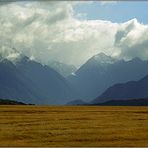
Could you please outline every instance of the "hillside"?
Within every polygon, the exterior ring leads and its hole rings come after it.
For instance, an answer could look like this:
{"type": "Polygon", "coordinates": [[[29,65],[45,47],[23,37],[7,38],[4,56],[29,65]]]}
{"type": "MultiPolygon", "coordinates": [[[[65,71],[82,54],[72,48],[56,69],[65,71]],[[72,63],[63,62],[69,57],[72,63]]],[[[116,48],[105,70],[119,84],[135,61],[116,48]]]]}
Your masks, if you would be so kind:
{"type": "Polygon", "coordinates": [[[148,106],[148,99],[133,99],[129,100],[112,100],[102,103],[94,104],[92,105],[106,106],[148,106]]]}
{"type": "Polygon", "coordinates": [[[0,99],[0,105],[27,105],[24,103],[12,100],[4,99],[0,99]]]}
{"type": "Polygon", "coordinates": [[[143,78],[137,81],[130,81],[126,83],[113,85],[113,86],[108,88],[105,92],[96,99],[92,101],[92,103],[96,103],[103,102],[110,100],[117,100],[121,101],[119,100],[133,99],[144,98],[148,98],[148,75],[143,78]]]}

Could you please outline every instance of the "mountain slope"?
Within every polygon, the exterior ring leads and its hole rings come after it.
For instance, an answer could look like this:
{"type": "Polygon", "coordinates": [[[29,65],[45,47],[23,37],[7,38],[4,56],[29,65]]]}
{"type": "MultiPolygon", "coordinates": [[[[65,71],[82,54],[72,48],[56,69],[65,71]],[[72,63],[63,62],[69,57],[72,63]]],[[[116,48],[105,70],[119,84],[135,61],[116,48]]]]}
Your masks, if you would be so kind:
{"type": "Polygon", "coordinates": [[[133,99],[144,98],[148,98],[148,75],[146,76],[140,80],[138,81],[132,81],[122,84],[118,84],[114,85],[106,90],[105,92],[96,99],[91,102],[93,103],[97,103],[106,101],[111,100],[122,100],[133,99]]]}
{"type": "MultiPolygon", "coordinates": [[[[3,98],[12,99],[14,98],[19,100],[19,98],[24,98],[22,97],[26,96],[26,99],[29,98],[31,98],[32,99],[35,94],[33,92],[29,91],[27,86],[21,79],[21,74],[17,69],[17,68],[14,64],[9,61],[5,59],[4,60],[0,62],[0,91],[1,89],[0,93],[0,97],[3,98]],[[19,93],[19,97],[18,95],[19,93]]],[[[27,101],[29,100],[27,100],[25,100],[27,101]]]]}
{"type": "Polygon", "coordinates": [[[108,106],[148,106],[148,99],[132,99],[130,100],[112,100],[102,103],[96,103],[90,105],[108,106]]]}
{"type": "Polygon", "coordinates": [[[0,99],[0,105],[27,105],[21,102],[10,100],[4,99],[0,99]]]}
{"type": "Polygon", "coordinates": [[[66,77],[75,72],[76,71],[76,67],[75,66],[62,63],[55,61],[50,61],[52,62],[48,62],[48,66],[52,68],[60,74],[65,77],[66,77]]]}
{"type": "Polygon", "coordinates": [[[70,82],[77,91],[78,95],[73,97],[78,99],[82,99],[86,101],[90,101],[92,98],[96,98],[97,96],[102,94],[107,88],[117,83],[122,83],[127,82],[133,80],[137,80],[145,76],[148,72],[148,61],[143,61],[137,58],[130,60],[132,61],[116,60],[106,55],[101,53],[93,57],[86,62],[80,69],[75,72],[75,75],[72,75],[68,77],[69,82],[70,82]]]}
{"type": "Polygon", "coordinates": [[[69,85],[65,79],[59,74],[51,68],[48,67],[34,61],[32,61],[28,58],[27,57],[23,57],[22,59],[18,61],[14,64],[11,62],[5,59],[0,62],[0,97],[2,98],[11,99],[15,99],[18,101],[22,101],[26,103],[41,104],[63,104],[70,100],[69,99],[71,95],[71,90],[69,85]]]}

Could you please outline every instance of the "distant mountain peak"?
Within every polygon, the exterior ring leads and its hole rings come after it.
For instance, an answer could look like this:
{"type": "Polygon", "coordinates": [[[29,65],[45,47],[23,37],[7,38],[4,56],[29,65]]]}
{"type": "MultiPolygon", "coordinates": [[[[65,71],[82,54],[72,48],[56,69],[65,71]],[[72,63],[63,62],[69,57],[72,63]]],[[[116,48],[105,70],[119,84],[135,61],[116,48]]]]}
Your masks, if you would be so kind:
{"type": "Polygon", "coordinates": [[[107,63],[105,64],[111,64],[115,62],[115,59],[110,56],[108,56],[102,52],[98,54],[93,56],[92,59],[93,59],[98,62],[103,64],[107,63]]]}

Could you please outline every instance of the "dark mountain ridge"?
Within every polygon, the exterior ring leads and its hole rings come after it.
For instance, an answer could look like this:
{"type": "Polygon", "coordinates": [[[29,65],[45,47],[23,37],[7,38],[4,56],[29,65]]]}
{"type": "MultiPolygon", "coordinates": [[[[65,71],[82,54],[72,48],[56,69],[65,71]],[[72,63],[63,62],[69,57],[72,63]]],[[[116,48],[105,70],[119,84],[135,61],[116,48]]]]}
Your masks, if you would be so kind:
{"type": "Polygon", "coordinates": [[[0,99],[0,105],[28,105],[26,104],[25,103],[12,100],[4,99],[0,99]]]}
{"type": "Polygon", "coordinates": [[[90,104],[90,105],[105,106],[148,106],[148,98],[144,98],[146,99],[135,99],[127,100],[129,99],[121,100],[112,100],[102,103],[90,104]]]}
{"type": "Polygon", "coordinates": [[[144,98],[148,98],[148,75],[143,78],[137,81],[130,81],[126,83],[120,84],[116,84],[111,87],[108,88],[104,93],[94,100],[91,102],[94,104],[102,102],[105,102],[111,100],[120,100],[118,101],[125,100],[135,99],[142,98],[140,99],[144,98]]]}

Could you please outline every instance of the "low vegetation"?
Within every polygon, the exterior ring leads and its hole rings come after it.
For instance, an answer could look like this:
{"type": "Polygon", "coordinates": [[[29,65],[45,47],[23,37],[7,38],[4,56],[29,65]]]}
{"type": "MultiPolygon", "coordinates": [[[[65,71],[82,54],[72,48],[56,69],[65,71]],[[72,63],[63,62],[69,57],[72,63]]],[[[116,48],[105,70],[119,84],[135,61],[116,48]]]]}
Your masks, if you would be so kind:
{"type": "Polygon", "coordinates": [[[6,99],[0,99],[0,105],[25,105],[25,103],[20,102],[12,100],[6,99]]]}
{"type": "Polygon", "coordinates": [[[0,146],[86,146],[148,146],[148,125],[147,127],[148,119],[148,107],[121,107],[92,106],[80,106],[76,107],[68,106],[55,107],[43,106],[12,106],[0,106],[0,146]]]}

